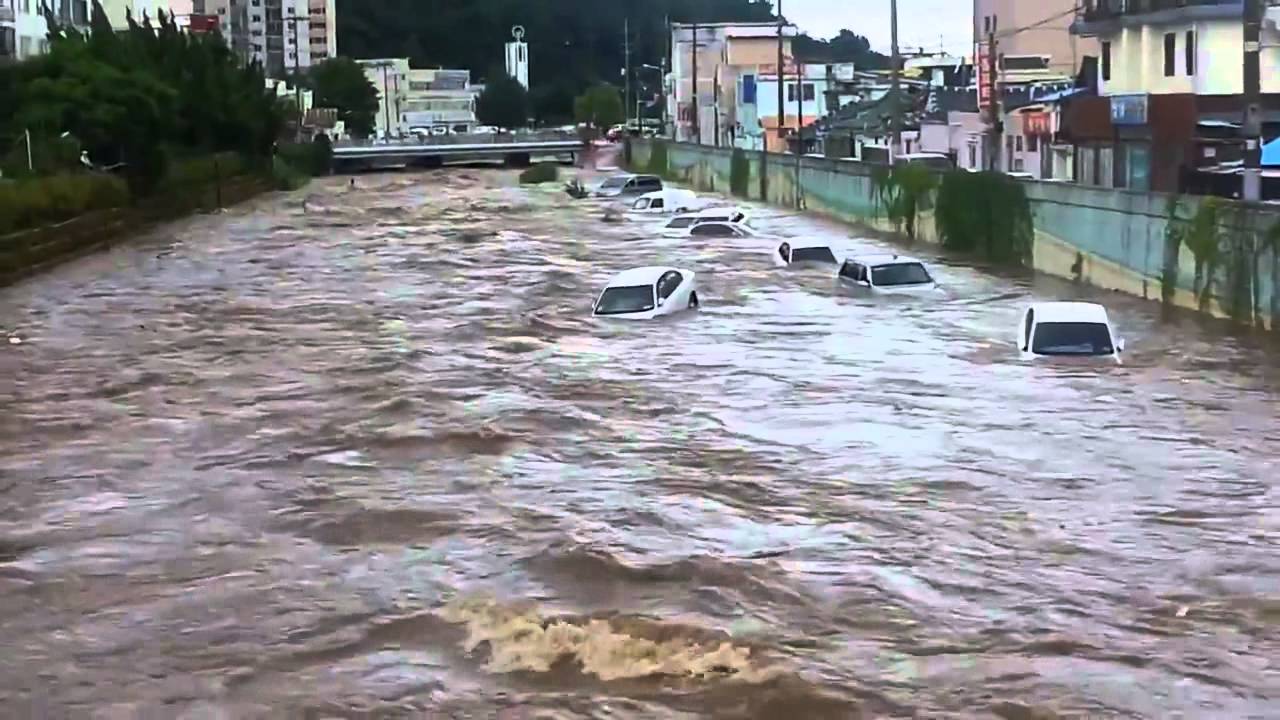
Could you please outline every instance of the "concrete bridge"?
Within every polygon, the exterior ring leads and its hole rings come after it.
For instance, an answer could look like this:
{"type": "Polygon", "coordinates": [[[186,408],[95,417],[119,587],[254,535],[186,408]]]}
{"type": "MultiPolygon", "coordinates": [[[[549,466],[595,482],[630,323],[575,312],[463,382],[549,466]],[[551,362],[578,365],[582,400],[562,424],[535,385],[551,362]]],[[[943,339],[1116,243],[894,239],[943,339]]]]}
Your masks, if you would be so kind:
{"type": "Polygon", "coordinates": [[[481,135],[476,134],[441,136],[385,141],[348,141],[335,144],[333,152],[334,169],[338,171],[358,169],[410,165],[430,167],[442,165],[446,161],[499,160],[514,166],[529,165],[535,157],[557,157],[574,161],[587,144],[575,134],[559,132],[523,132],[481,135]]]}

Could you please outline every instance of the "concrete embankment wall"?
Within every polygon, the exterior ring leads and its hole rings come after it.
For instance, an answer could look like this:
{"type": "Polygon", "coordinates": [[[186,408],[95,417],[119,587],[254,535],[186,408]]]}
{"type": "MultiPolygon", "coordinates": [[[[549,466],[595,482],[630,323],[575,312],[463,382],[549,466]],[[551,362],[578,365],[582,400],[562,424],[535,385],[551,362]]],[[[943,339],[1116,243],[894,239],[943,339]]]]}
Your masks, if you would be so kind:
{"type": "Polygon", "coordinates": [[[162,196],[146,199],[138,206],[112,209],[89,213],[58,224],[26,230],[0,237],[0,286],[12,283],[22,278],[77,256],[106,246],[111,242],[141,231],[151,225],[193,213],[238,203],[273,189],[270,180],[253,176],[242,176],[178,196],[162,196]]]}
{"type": "MultiPolygon", "coordinates": [[[[1197,294],[1197,257],[1186,244],[1169,240],[1171,202],[1179,202],[1180,227],[1186,227],[1204,199],[1086,187],[1070,184],[1026,181],[1025,186],[1036,228],[1032,266],[1038,271],[1109,289],[1274,328],[1272,318],[1280,319],[1280,256],[1267,234],[1280,224],[1280,207],[1224,202],[1216,259],[1202,258],[1202,277],[1214,277],[1208,292],[1197,294]]],[[[747,152],[747,198],[804,210],[881,230],[894,229],[878,210],[873,195],[872,166],[852,161],[747,152]]],[[[666,176],[704,191],[730,192],[734,152],[729,149],[665,142],[666,176]]],[[[655,142],[634,140],[630,149],[631,166],[638,171],[663,171],[650,165],[655,142]]],[[[924,211],[919,220],[917,238],[930,242],[939,241],[932,212],[924,211]]]]}

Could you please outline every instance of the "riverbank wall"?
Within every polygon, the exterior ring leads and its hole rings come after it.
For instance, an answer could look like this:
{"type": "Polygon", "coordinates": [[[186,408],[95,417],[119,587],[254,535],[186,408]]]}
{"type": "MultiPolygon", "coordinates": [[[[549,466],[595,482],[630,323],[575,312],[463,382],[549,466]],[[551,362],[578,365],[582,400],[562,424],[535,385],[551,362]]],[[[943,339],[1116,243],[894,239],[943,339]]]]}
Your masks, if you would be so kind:
{"type": "Polygon", "coordinates": [[[165,194],[147,198],[135,205],[91,212],[60,223],[21,231],[0,237],[0,286],[7,285],[68,260],[108,246],[113,242],[141,232],[154,225],[200,212],[207,212],[239,203],[275,189],[272,179],[255,175],[242,175],[207,185],[193,191],[165,194]]]}
{"type": "MultiPolygon", "coordinates": [[[[1280,207],[1091,187],[1062,183],[1025,181],[1025,187],[1035,227],[1031,267],[1037,271],[1094,286],[1275,330],[1280,308],[1280,207]],[[1209,233],[1192,230],[1201,219],[1208,219],[1209,233]]],[[[626,152],[627,164],[633,171],[654,173],[702,191],[732,193],[743,198],[811,212],[852,224],[892,232],[896,229],[877,207],[872,165],[856,161],[745,152],[728,149],[652,140],[632,140],[626,152]]],[[[938,243],[939,235],[932,213],[926,208],[919,216],[916,241],[938,243]]]]}

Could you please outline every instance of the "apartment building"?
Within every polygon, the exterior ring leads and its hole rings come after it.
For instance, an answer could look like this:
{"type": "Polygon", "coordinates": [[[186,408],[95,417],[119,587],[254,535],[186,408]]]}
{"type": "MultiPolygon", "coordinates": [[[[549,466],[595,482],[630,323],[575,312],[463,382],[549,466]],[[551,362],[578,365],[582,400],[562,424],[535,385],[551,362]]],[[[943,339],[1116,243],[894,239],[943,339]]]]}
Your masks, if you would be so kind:
{"type": "MultiPolygon", "coordinates": [[[[0,0],[0,61],[11,61],[22,60],[47,51],[47,24],[41,13],[41,0],[0,0]]],[[[84,29],[89,25],[89,0],[45,0],[60,23],[84,29]]]]}
{"type": "Polygon", "coordinates": [[[450,131],[460,133],[470,132],[476,125],[476,94],[471,84],[470,70],[429,69],[409,69],[408,74],[408,88],[404,95],[401,111],[401,125],[408,132],[446,128],[450,131]]]}
{"type": "Polygon", "coordinates": [[[319,63],[331,58],[337,57],[337,29],[336,0],[309,0],[309,17],[308,30],[310,57],[311,63],[319,63]]]}
{"type": "Polygon", "coordinates": [[[408,58],[380,58],[356,60],[364,70],[366,78],[378,91],[379,106],[375,120],[375,136],[379,138],[400,137],[407,134],[406,107],[409,98],[410,86],[410,63],[408,58]]]}
{"type": "MultiPolygon", "coordinates": [[[[1075,18],[1078,0],[974,0],[973,30],[975,45],[984,44],[993,33],[997,42],[997,56],[1034,58],[1047,57],[1046,69],[1060,75],[1074,76],[1078,72],[1085,56],[1097,56],[1098,48],[1095,39],[1070,32],[1075,18]]],[[[1016,62],[1007,71],[1020,70],[1016,62]]]]}
{"type": "MultiPolygon", "coordinates": [[[[1244,3],[1238,0],[1084,0],[1071,29],[1073,33],[1100,43],[1096,82],[1100,96],[1079,103],[1073,128],[1084,171],[1079,181],[1102,186],[1175,192],[1185,189],[1187,175],[1198,168],[1241,159],[1244,140],[1240,132],[1244,111],[1244,3]]],[[[1261,39],[1260,78],[1264,129],[1271,138],[1280,128],[1280,2],[1267,0],[1261,39]]]]}
{"type": "MultiPolygon", "coordinates": [[[[674,119],[675,138],[681,141],[724,146],[741,145],[758,147],[767,142],[771,151],[785,150],[785,141],[777,134],[776,93],[777,83],[778,25],[770,23],[726,23],[693,25],[672,24],[671,45],[671,72],[668,78],[668,116],[674,119]],[[759,111],[761,78],[771,78],[775,100],[769,118],[759,111]]],[[[791,44],[798,31],[793,25],[782,28],[784,65],[783,74],[794,76],[795,70],[791,44]]],[[[784,116],[784,130],[795,131],[801,119],[792,114],[784,116]]],[[[818,102],[816,93],[810,103],[818,102]]]]}

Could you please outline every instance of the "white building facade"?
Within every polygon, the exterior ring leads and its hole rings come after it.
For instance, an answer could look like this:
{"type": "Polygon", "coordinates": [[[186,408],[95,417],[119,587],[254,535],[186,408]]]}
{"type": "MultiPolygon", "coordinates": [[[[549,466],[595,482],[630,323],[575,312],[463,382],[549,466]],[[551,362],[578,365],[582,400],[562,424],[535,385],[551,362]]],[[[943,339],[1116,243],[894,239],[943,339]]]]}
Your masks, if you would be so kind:
{"type": "Polygon", "coordinates": [[[408,73],[408,87],[401,109],[401,125],[409,132],[443,127],[454,133],[469,133],[476,126],[476,95],[470,81],[470,71],[463,70],[430,69],[418,70],[411,69],[408,73]]]}

